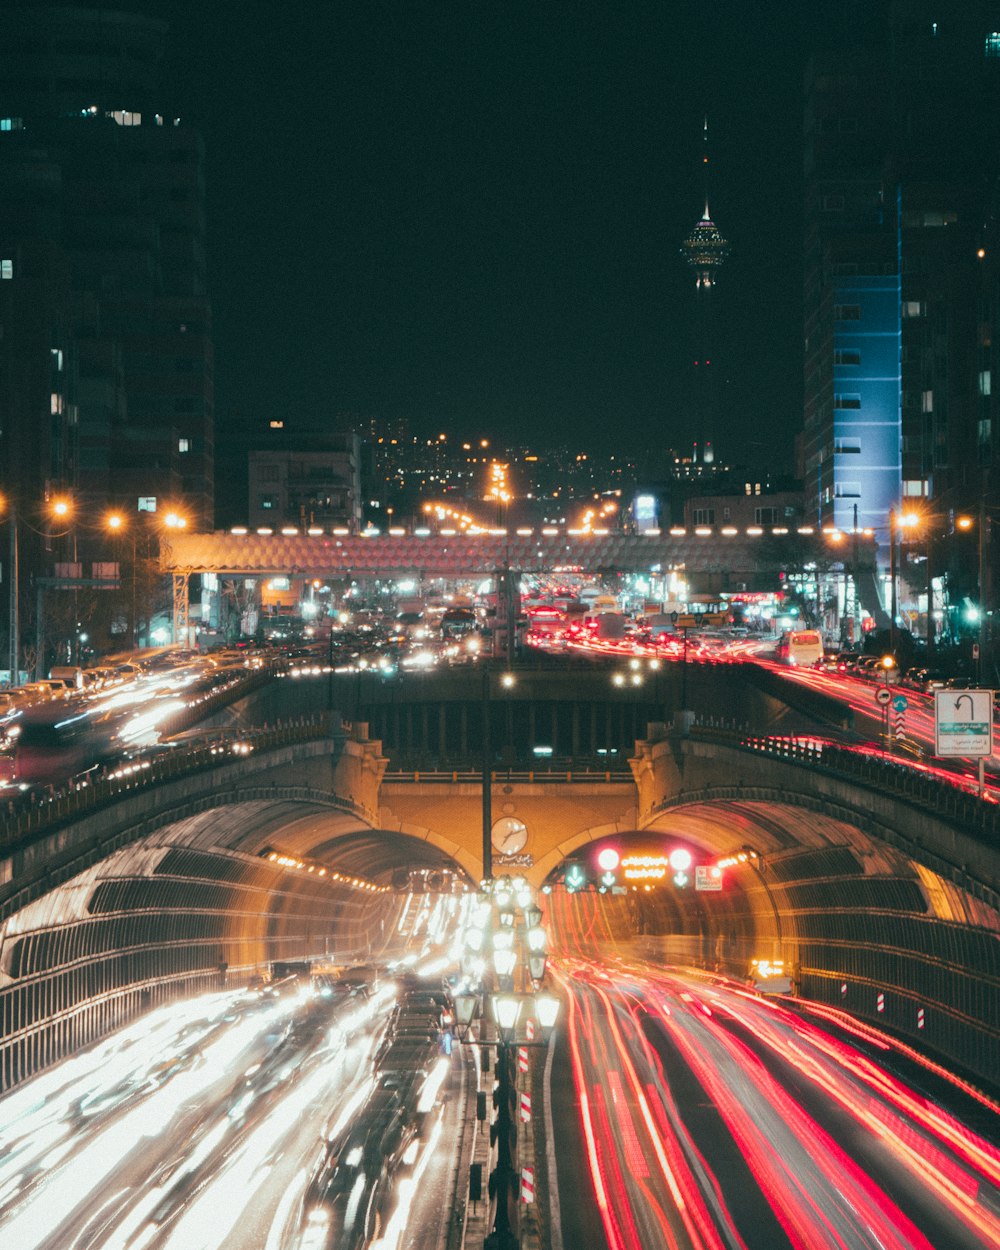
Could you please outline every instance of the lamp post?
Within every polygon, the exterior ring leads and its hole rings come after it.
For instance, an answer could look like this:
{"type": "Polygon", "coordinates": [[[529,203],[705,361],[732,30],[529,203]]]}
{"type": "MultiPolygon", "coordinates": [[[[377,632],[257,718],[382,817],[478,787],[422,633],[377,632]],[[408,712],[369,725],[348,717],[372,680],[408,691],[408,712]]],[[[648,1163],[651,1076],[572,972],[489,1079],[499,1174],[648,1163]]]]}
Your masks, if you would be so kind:
{"type": "Polygon", "coordinates": [[[891,671],[896,667],[896,661],[893,654],[886,654],[881,657],[880,663],[883,669],[884,679],[884,685],[886,696],[883,702],[883,755],[888,750],[890,741],[889,736],[890,719],[889,718],[890,698],[889,694],[890,676],[891,671]]]}
{"type": "Polygon", "coordinates": [[[490,676],[488,659],[484,655],[483,660],[481,705],[482,711],[482,842],[483,882],[492,881],[492,752],[490,715],[491,711],[490,694],[490,676]]]}
{"type": "Polygon", "coordinates": [[[494,1104],[497,1115],[491,1127],[491,1141],[496,1147],[496,1161],[491,1173],[489,1191],[495,1203],[491,1227],[484,1243],[485,1250],[519,1250],[518,1213],[520,1174],[517,1161],[516,1058],[518,1049],[549,1046],[559,1012],[559,999],[541,989],[546,969],[546,934],[540,923],[542,916],[527,885],[503,876],[484,882],[484,893],[465,938],[465,987],[454,995],[457,1039],[461,1042],[496,1047],[494,1104]],[[489,994],[489,1015],[495,1036],[491,1038],[473,1036],[475,1021],[483,1017],[484,995],[479,977],[485,968],[479,956],[486,941],[485,928],[492,928],[490,940],[495,991],[489,994]],[[537,1026],[536,1033],[519,1032],[518,1027],[528,1009],[537,1026]],[[527,972],[532,991],[517,991],[518,973],[523,983],[527,972]],[[523,916],[523,926],[518,924],[518,909],[523,916]]]}
{"type": "Polygon", "coordinates": [[[920,524],[920,515],[913,513],[902,513],[895,509],[889,509],[890,573],[890,651],[895,656],[896,648],[896,625],[898,610],[898,561],[897,546],[900,541],[900,530],[911,529],[920,524]]]}
{"type": "Polygon", "coordinates": [[[6,500],[9,530],[8,604],[9,622],[8,626],[10,685],[16,687],[19,683],[20,666],[19,661],[20,648],[19,627],[19,574],[18,559],[19,553],[17,511],[16,501],[11,497],[6,500]]]}

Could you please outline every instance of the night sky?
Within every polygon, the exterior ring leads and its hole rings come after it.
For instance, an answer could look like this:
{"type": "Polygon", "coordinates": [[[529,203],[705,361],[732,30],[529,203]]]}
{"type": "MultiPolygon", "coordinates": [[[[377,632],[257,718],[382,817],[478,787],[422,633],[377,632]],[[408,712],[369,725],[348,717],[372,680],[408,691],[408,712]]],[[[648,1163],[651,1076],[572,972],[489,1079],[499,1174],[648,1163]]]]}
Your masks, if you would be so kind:
{"type": "Polygon", "coordinates": [[[711,211],[733,249],[717,291],[726,323],[717,354],[727,383],[715,445],[723,459],[792,468],[792,440],[801,420],[801,83],[816,20],[798,0],[703,4],[658,0],[607,0],[603,3],[372,2],[199,4],[172,0],[159,8],[174,20],[181,100],[205,132],[219,437],[273,417],[346,423],[347,415],[409,418],[416,430],[637,451],[654,444],[686,447],[695,432],[688,389],[693,281],[678,247],[702,212],[701,125],[707,112],[711,130],[711,211]]]}

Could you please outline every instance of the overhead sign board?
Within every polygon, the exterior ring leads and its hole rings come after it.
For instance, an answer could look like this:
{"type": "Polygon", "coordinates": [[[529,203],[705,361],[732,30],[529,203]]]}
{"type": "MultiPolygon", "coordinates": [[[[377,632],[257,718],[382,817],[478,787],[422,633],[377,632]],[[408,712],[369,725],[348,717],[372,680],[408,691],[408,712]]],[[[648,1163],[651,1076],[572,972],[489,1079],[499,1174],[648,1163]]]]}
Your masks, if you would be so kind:
{"type": "Polygon", "coordinates": [[[695,869],[695,883],[696,891],[722,891],[722,870],[714,865],[698,865],[695,869]]]}
{"type": "Polygon", "coordinates": [[[621,862],[622,875],[625,879],[631,881],[657,881],[662,880],[666,877],[669,865],[668,857],[661,855],[630,855],[622,857],[621,862]]]}
{"type": "Polygon", "coordinates": [[[993,753],[993,692],[989,690],[940,690],[935,692],[935,720],[936,754],[940,756],[975,758],[987,757],[993,753]]]}

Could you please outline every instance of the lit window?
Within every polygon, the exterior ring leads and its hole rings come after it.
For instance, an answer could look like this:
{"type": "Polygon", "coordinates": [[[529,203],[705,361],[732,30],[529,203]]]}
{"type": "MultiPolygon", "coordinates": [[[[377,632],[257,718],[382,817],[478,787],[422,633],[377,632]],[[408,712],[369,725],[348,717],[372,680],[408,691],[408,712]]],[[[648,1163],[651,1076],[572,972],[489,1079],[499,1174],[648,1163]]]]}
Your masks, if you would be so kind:
{"type": "Polygon", "coordinates": [[[979,393],[984,396],[991,395],[991,370],[985,370],[979,372],[979,393]]]}
{"type": "Polygon", "coordinates": [[[260,498],[260,508],[266,510],[273,510],[275,503],[273,495],[262,495],[260,498]]]}
{"type": "Polygon", "coordinates": [[[9,132],[19,130],[23,127],[23,119],[19,117],[8,117],[4,118],[0,118],[0,132],[9,132]]]}
{"type": "Polygon", "coordinates": [[[927,492],[927,484],[925,480],[919,479],[913,480],[904,480],[902,484],[902,492],[904,497],[924,497],[927,492]]]}
{"type": "Polygon", "coordinates": [[[107,115],[112,117],[118,125],[128,127],[141,125],[141,113],[121,110],[116,110],[107,115]]]}
{"type": "Polygon", "coordinates": [[[190,440],[186,438],[179,438],[178,443],[178,452],[182,454],[190,452],[190,440]]]}
{"type": "Polygon", "coordinates": [[[988,58],[1000,58],[1000,32],[989,32],[985,38],[984,55],[988,58]]]}
{"type": "Polygon", "coordinates": [[[139,497],[137,503],[137,511],[142,512],[156,513],[157,509],[157,501],[156,497],[139,497]]]}
{"type": "Polygon", "coordinates": [[[63,370],[64,364],[64,357],[61,349],[51,349],[51,356],[53,365],[56,370],[60,372],[63,370]]]}
{"type": "Polygon", "coordinates": [[[922,392],[922,413],[932,413],[934,410],[934,391],[929,389],[922,392]]]}
{"type": "Polygon", "coordinates": [[[271,420],[269,423],[269,428],[274,429],[283,429],[284,425],[283,420],[271,420]]]}
{"type": "Polygon", "coordinates": [[[8,280],[13,278],[13,259],[2,259],[0,262],[0,280],[8,280]]]}
{"type": "Polygon", "coordinates": [[[901,313],[904,318],[918,318],[925,315],[925,306],[923,301],[903,301],[901,308],[901,313]]]}
{"type": "Polygon", "coordinates": [[[978,421],[978,440],[980,444],[988,444],[991,440],[991,419],[988,418],[978,421]]]}
{"type": "Polygon", "coordinates": [[[58,415],[62,413],[64,409],[64,400],[62,394],[53,391],[50,395],[50,412],[54,415],[58,415]]]}

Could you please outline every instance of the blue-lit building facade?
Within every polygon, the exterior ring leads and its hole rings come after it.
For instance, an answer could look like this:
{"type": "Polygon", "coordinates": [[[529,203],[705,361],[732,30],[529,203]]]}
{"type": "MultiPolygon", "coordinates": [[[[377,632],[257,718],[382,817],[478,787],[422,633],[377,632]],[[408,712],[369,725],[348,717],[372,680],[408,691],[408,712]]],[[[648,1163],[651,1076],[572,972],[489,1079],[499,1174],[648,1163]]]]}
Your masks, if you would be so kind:
{"type": "Polygon", "coordinates": [[[990,517],[1000,502],[993,375],[996,367],[997,273],[993,255],[1000,200],[1000,33],[996,8],[977,0],[944,17],[923,0],[876,0],[850,5],[834,42],[817,52],[805,75],[804,421],[800,457],[808,510],[816,523],[850,532],[856,525],[878,535],[882,610],[889,607],[889,515],[913,513],[913,526],[901,535],[897,566],[898,622],[931,646],[938,640],[963,646],[968,659],[981,604],[987,617],[976,641],[990,655],[997,548],[984,521],[978,550],[956,527],[956,517],[990,517]]]}
{"type": "Polygon", "coordinates": [[[900,324],[899,282],[895,276],[857,276],[837,279],[833,285],[832,383],[830,441],[817,464],[817,488],[820,522],[846,532],[874,530],[881,549],[888,544],[888,515],[901,496],[900,324]]]}

